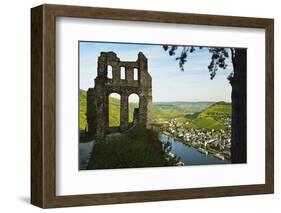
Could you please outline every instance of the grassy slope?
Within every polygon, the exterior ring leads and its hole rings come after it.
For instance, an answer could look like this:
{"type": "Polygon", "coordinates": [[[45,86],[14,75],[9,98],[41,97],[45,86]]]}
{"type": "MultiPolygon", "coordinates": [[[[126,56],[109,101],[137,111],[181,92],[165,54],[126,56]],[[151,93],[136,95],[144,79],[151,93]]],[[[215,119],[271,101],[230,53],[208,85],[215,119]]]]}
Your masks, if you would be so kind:
{"type": "Polygon", "coordinates": [[[80,92],[79,102],[80,106],[79,105],[80,109],[80,130],[84,130],[86,127],[86,100],[87,94],[86,96],[86,91],[82,90],[78,91],[80,92]]]}
{"type": "Polygon", "coordinates": [[[217,102],[213,104],[202,112],[199,114],[202,116],[204,116],[210,113],[222,113],[231,114],[231,103],[223,102],[217,102]]]}
{"type": "Polygon", "coordinates": [[[104,141],[97,142],[94,149],[87,169],[103,169],[126,168],[155,167],[164,166],[174,165],[174,161],[167,161],[162,150],[162,143],[159,141],[157,133],[151,130],[137,128],[127,133],[108,136],[104,141]]]}
{"type": "Polygon", "coordinates": [[[223,115],[229,117],[231,116],[231,103],[222,102],[218,102],[210,106],[197,115],[195,118],[190,119],[190,120],[197,128],[216,129],[224,129],[223,123],[219,120],[221,119],[217,119],[217,115],[223,115]]]}

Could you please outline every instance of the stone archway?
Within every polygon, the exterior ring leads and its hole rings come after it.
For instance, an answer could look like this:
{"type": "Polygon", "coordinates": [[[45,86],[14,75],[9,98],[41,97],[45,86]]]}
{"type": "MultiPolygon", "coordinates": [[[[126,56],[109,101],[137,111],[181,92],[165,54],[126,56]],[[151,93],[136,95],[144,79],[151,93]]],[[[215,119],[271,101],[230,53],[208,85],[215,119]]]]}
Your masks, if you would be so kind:
{"type": "Polygon", "coordinates": [[[89,136],[95,136],[98,138],[102,138],[109,132],[108,117],[108,96],[112,93],[117,93],[121,96],[120,106],[120,131],[124,131],[129,128],[128,119],[128,96],[133,93],[137,94],[139,98],[138,121],[138,125],[142,126],[146,128],[151,128],[152,94],[152,80],[147,68],[147,59],[142,52],[139,52],[138,57],[136,61],[121,61],[114,52],[101,52],[101,53],[98,59],[98,65],[97,76],[95,79],[95,88],[89,88],[87,92],[87,112],[88,132],[89,136]],[[109,65],[112,69],[112,76],[108,77],[108,69],[109,65]],[[121,67],[122,67],[124,73],[121,77],[121,67]]]}
{"type": "Polygon", "coordinates": [[[120,128],[120,121],[121,103],[121,95],[117,93],[110,93],[108,96],[108,104],[109,102],[108,109],[108,128],[120,128]],[[117,110],[117,114],[116,112],[117,110]]]}
{"type": "Polygon", "coordinates": [[[133,126],[138,122],[139,118],[138,116],[139,112],[139,95],[135,93],[131,93],[128,97],[129,108],[128,111],[128,118],[129,126],[133,126]]]}

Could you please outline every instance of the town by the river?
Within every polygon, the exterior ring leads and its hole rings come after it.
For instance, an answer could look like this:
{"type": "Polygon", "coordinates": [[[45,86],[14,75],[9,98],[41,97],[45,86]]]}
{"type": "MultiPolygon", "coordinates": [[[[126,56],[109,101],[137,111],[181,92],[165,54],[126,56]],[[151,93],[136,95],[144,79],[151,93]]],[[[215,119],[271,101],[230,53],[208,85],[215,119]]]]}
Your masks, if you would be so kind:
{"type": "MultiPolygon", "coordinates": [[[[195,129],[189,129],[191,130],[184,129],[182,124],[178,123],[176,119],[172,119],[170,122],[161,127],[163,132],[159,132],[159,139],[163,144],[163,149],[169,157],[176,159],[178,161],[177,165],[181,166],[202,165],[223,164],[227,164],[231,163],[230,158],[230,150],[231,146],[230,139],[230,133],[227,131],[217,131],[213,130],[207,131],[202,131],[195,129]],[[167,127],[168,125],[168,129],[164,127],[167,127]],[[163,131],[164,128],[166,131],[163,131]]],[[[79,146],[80,151],[79,162],[79,168],[82,170],[86,169],[95,143],[95,141],[91,141],[86,143],[80,143],[79,146]]],[[[229,123],[225,123],[226,127],[229,123]]]]}

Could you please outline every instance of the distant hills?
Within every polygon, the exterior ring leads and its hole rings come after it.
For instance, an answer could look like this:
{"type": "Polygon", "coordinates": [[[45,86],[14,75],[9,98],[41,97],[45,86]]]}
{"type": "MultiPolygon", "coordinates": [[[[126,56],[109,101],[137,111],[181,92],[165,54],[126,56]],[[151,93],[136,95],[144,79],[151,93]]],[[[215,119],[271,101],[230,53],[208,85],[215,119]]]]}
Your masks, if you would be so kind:
{"type": "Polygon", "coordinates": [[[187,114],[191,114],[196,112],[200,112],[215,103],[213,102],[154,102],[153,105],[153,123],[162,123],[166,121],[171,119],[176,118],[180,120],[185,120],[185,115],[187,114]]]}
{"type": "MultiPolygon", "coordinates": [[[[153,104],[152,119],[154,124],[160,124],[175,118],[180,122],[188,123],[190,127],[198,128],[217,129],[222,129],[224,128],[222,120],[220,119],[222,116],[227,117],[231,117],[231,103],[221,102],[158,102],[154,102],[153,104]]],[[[110,126],[120,126],[120,100],[110,97],[109,100],[109,111],[110,115],[109,120],[110,126]]],[[[80,89],[80,129],[86,129],[86,91],[80,89]]],[[[129,122],[132,122],[132,117],[133,111],[138,105],[137,103],[129,103],[129,122]]]]}

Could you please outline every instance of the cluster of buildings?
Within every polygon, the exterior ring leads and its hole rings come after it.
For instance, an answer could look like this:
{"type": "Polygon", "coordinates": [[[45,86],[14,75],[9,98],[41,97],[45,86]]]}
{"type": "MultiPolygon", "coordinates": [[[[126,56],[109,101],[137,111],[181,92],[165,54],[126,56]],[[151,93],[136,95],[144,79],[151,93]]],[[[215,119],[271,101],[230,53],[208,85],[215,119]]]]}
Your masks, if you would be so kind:
{"type": "Polygon", "coordinates": [[[184,123],[176,121],[178,119],[172,119],[169,121],[164,123],[161,128],[164,133],[169,135],[172,137],[180,139],[183,143],[191,146],[195,148],[199,151],[206,154],[211,153],[215,156],[221,159],[231,159],[231,119],[226,116],[222,117],[221,115],[220,120],[224,125],[224,129],[204,129],[194,128],[190,127],[189,122],[184,123]]]}

